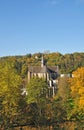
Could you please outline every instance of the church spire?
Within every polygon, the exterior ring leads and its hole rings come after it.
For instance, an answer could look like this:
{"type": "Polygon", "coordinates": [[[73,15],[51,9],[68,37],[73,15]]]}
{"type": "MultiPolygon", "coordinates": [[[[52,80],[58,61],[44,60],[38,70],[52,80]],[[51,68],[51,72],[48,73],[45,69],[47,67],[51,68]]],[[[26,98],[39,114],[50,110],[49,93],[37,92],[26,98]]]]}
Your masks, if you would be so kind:
{"type": "Polygon", "coordinates": [[[45,66],[44,65],[44,59],[42,55],[41,63],[41,67],[45,66]]]}

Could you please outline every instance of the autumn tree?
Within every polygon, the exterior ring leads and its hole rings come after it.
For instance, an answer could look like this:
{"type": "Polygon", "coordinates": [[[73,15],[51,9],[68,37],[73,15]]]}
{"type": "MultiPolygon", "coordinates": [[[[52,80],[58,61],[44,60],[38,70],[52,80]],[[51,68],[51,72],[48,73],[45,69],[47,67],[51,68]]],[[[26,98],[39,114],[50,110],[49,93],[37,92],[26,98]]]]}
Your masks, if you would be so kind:
{"type": "Polygon", "coordinates": [[[0,114],[1,120],[1,124],[6,130],[6,126],[7,128],[11,125],[9,124],[12,124],[19,112],[19,105],[21,97],[21,86],[22,82],[20,77],[16,72],[12,63],[5,62],[1,64],[0,67],[0,114]]]}
{"type": "Polygon", "coordinates": [[[70,81],[71,85],[72,95],[74,99],[75,103],[75,104],[79,109],[83,109],[84,107],[84,67],[80,67],[82,68],[79,68],[75,71],[73,73],[73,79],[72,77],[70,81]]]}
{"type": "Polygon", "coordinates": [[[84,67],[80,67],[82,68],[79,68],[75,71],[73,72],[73,76],[70,80],[71,90],[71,94],[74,101],[74,108],[72,112],[73,115],[76,115],[74,117],[78,119],[79,120],[83,119],[84,121],[84,67]]]}

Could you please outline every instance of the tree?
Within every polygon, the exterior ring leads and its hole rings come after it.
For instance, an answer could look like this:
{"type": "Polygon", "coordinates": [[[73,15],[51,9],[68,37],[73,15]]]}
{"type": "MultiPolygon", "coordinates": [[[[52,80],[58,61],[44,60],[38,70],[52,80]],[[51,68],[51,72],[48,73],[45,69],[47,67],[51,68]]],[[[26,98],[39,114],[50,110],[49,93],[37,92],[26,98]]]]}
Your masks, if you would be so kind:
{"type": "MultiPolygon", "coordinates": [[[[58,104],[59,102],[59,106],[58,109],[59,111],[61,107],[62,109],[61,114],[63,110],[64,111],[65,111],[63,115],[62,113],[62,119],[67,120],[69,120],[71,115],[71,111],[73,107],[73,102],[72,98],[70,94],[71,90],[70,89],[69,78],[66,76],[62,77],[60,77],[59,80],[58,85],[58,89],[55,99],[58,104]]],[[[61,120],[61,117],[60,118],[61,120]]]]}
{"type": "Polygon", "coordinates": [[[45,80],[45,79],[40,78],[36,77],[33,77],[30,81],[27,86],[27,90],[28,96],[27,94],[27,99],[28,105],[29,103],[31,107],[32,105],[33,110],[32,108],[32,112],[31,115],[32,113],[31,117],[34,117],[33,120],[36,125],[39,126],[39,122],[42,122],[43,121],[45,117],[45,113],[46,101],[47,91],[48,93],[47,89],[48,91],[48,86],[45,80]],[[36,112],[38,116],[36,118],[36,112]]]}
{"type": "Polygon", "coordinates": [[[83,109],[84,107],[84,67],[80,67],[82,68],[79,68],[75,71],[73,73],[73,79],[72,77],[70,81],[71,85],[71,93],[74,100],[75,106],[80,109],[83,109]]]}
{"type": "Polygon", "coordinates": [[[1,123],[3,126],[4,127],[9,127],[10,125],[11,124],[12,124],[16,116],[18,115],[19,111],[18,112],[19,108],[19,104],[21,97],[21,89],[22,81],[19,75],[17,75],[17,74],[12,63],[6,62],[5,62],[1,64],[0,67],[0,100],[1,98],[0,103],[0,107],[1,105],[0,109],[1,123]]]}
{"type": "Polygon", "coordinates": [[[81,121],[82,120],[84,120],[84,67],[80,67],[82,68],[79,68],[75,71],[73,73],[73,78],[70,79],[71,93],[72,97],[74,101],[74,108],[72,112],[72,115],[74,115],[74,118],[81,121]]]}
{"type": "Polygon", "coordinates": [[[40,101],[41,99],[41,101],[46,98],[48,86],[45,80],[41,78],[35,77],[33,77],[30,81],[27,86],[27,94],[28,92],[27,98],[28,104],[32,103],[36,103],[34,102],[38,103],[38,101],[40,101]]]}
{"type": "Polygon", "coordinates": [[[68,80],[69,78],[66,76],[59,78],[58,87],[57,95],[62,98],[62,99],[65,103],[67,99],[70,95],[70,88],[68,80]]]}

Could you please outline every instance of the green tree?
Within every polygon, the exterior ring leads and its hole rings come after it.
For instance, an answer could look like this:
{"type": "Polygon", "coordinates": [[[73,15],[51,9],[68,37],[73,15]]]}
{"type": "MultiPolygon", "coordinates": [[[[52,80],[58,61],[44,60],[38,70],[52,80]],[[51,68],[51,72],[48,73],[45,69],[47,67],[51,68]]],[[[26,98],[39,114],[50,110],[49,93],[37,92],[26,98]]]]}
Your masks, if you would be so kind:
{"type": "Polygon", "coordinates": [[[70,93],[70,88],[68,80],[69,79],[66,75],[63,77],[59,78],[58,86],[58,90],[57,95],[62,98],[63,101],[65,102],[68,97],[69,97],[70,93]]]}
{"type": "Polygon", "coordinates": [[[27,86],[27,94],[28,92],[27,98],[28,104],[32,103],[36,103],[34,102],[39,103],[37,102],[41,100],[42,101],[46,98],[48,86],[45,80],[45,79],[40,78],[36,77],[33,77],[30,81],[27,86]]]}
{"type": "Polygon", "coordinates": [[[38,125],[36,126],[39,126],[39,123],[44,121],[45,119],[45,113],[46,101],[48,86],[45,80],[45,79],[40,78],[36,77],[33,77],[30,81],[27,86],[27,90],[28,96],[27,94],[27,99],[28,105],[29,103],[31,107],[32,105],[33,110],[32,108],[32,113],[31,113],[34,118],[33,119],[34,123],[38,125]],[[36,118],[36,112],[38,116],[36,118]],[[37,120],[34,120],[35,119],[37,120]]]}
{"type": "MultiPolygon", "coordinates": [[[[62,108],[62,111],[60,112],[64,111],[64,114],[62,114],[62,119],[67,120],[69,120],[71,116],[71,111],[73,107],[74,103],[73,105],[73,101],[70,93],[71,93],[70,85],[69,80],[70,79],[66,76],[62,77],[59,78],[58,86],[58,90],[55,98],[56,102],[56,104],[60,104],[58,109],[62,108]]],[[[61,120],[61,117],[60,118],[61,120]]]]}

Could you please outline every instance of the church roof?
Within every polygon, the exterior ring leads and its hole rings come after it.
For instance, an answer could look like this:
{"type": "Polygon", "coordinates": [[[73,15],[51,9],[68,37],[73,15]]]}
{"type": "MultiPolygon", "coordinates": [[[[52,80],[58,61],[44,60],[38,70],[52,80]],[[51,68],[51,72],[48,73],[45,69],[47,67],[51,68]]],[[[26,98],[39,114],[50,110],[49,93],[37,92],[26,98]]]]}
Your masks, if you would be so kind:
{"type": "Polygon", "coordinates": [[[44,67],[38,66],[30,66],[28,69],[29,72],[36,73],[54,73],[58,72],[57,66],[42,66],[44,67]]]}

